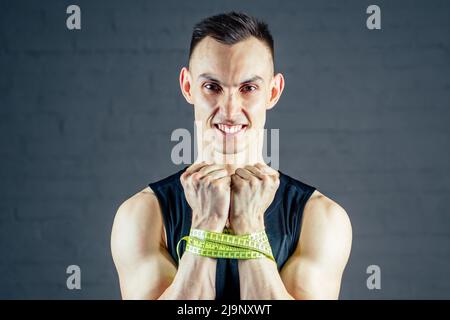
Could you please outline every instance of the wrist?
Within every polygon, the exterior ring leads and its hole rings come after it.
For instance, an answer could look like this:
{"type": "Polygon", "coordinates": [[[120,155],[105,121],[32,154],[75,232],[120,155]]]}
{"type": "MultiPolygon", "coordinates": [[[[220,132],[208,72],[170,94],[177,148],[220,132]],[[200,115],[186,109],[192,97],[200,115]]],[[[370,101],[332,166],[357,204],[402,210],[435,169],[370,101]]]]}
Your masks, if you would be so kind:
{"type": "Polygon", "coordinates": [[[263,218],[250,220],[245,218],[239,217],[241,218],[231,218],[230,222],[231,228],[236,235],[241,235],[250,234],[258,232],[263,231],[265,230],[265,226],[263,218]]]}
{"type": "Polygon", "coordinates": [[[198,229],[212,232],[216,232],[220,233],[224,230],[225,222],[220,219],[208,218],[210,219],[204,220],[198,220],[194,218],[193,218],[191,226],[191,229],[198,229]]]}

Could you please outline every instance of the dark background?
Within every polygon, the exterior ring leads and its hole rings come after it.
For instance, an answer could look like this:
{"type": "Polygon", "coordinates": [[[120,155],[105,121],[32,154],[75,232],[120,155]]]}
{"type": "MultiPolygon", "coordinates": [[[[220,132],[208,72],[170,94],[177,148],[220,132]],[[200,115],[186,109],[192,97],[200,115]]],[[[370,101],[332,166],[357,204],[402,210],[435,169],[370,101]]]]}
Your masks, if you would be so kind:
{"type": "Polygon", "coordinates": [[[153,181],[182,168],[171,163],[170,152],[175,143],[169,140],[174,128],[193,128],[193,108],[182,99],[178,83],[179,69],[186,64],[191,31],[194,23],[209,15],[234,10],[242,10],[267,21],[275,38],[277,70],[286,76],[286,89],[279,103],[268,115],[267,128],[280,128],[280,170],[316,187],[347,209],[353,225],[353,249],[342,283],[341,299],[450,298],[450,260],[449,177],[450,25],[450,2],[442,1],[138,1],[1,1],[0,8],[0,298],[120,299],[117,275],[111,258],[109,240],[114,214],[121,202],[153,181]],[[381,6],[382,31],[366,29],[366,9],[371,3],[381,6]],[[81,8],[81,31],[71,31],[66,28],[66,6],[77,3],[81,8]],[[71,264],[80,265],[82,290],[67,290],[65,269],[71,264]],[[368,290],[366,268],[373,263],[381,267],[381,290],[368,290]]]}

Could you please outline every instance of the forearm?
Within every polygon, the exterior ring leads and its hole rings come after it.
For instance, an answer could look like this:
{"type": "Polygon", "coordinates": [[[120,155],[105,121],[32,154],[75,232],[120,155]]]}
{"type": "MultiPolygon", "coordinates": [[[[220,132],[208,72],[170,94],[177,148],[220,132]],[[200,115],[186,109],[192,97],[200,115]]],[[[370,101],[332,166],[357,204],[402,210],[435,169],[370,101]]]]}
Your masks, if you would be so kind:
{"type": "Polygon", "coordinates": [[[240,283],[240,292],[242,300],[293,300],[294,298],[289,294],[284,285],[279,274],[276,263],[266,258],[257,259],[239,260],[238,264],[240,283]]]}
{"type": "Polygon", "coordinates": [[[215,281],[217,260],[213,258],[204,257],[193,254],[189,252],[185,252],[180,260],[178,270],[172,283],[157,300],[211,300],[215,299],[215,281]]]}
{"type": "MultiPolygon", "coordinates": [[[[290,300],[294,299],[288,292],[283,283],[277,267],[276,263],[267,257],[256,259],[243,259],[238,261],[239,276],[240,282],[240,294],[242,300],[290,300]]],[[[252,234],[265,229],[264,222],[262,218],[251,221],[247,219],[235,217],[232,221],[233,229],[237,235],[243,235],[252,234]]]]}

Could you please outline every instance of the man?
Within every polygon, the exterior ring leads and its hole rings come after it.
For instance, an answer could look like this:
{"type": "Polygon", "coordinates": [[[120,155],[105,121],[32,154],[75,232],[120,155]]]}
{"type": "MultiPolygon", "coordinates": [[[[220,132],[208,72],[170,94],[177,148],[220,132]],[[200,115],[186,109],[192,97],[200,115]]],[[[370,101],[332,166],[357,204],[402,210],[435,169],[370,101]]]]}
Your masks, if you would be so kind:
{"type": "Polygon", "coordinates": [[[123,203],[118,210],[114,223],[111,242],[113,258],[119,275],[121,292],[124,299],[338,299],[342,275],[350,254],[352,234],[350,221],[344,209],[314,188],[267,166],[262,159],[262,136],[260,132],[264,128],[266,111],[275,105],[283,92],[284,78],[280,73],[274,74],[274,58],[273,41],[266,24],[244,14],[232,12],[207,18],[195,26],[190,47],[189,68],[183,68],[180,73],[181,90],[188,103],[193,105],[198,134],[199,155],[194,164],[162,180],[155,182],[123,203]],[[188,235],[191,228],[221,233],[225,227],[230,228],[237,236],[266,230],[276,263],[267,258],[251,259],[230,259],[206,257],[185,251],[178,262],[175,246],[182,237],[188,235]]]}

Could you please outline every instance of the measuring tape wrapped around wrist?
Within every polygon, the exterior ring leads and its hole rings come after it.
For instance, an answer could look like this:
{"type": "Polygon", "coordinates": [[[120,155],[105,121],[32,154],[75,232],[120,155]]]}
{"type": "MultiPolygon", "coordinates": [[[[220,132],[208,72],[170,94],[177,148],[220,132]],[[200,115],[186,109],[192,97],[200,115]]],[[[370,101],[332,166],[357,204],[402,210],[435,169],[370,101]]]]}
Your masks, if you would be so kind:
{"type": "Polygon", "coordinates": [[[189,236],[182,237],[176,246],[178,258],[180,261],[179,246],[183,240],[187,240],[186,251],[202,256],[216,258],[247,259],[251,259],[267,257],[273,261],[275,261],[268,238],[265,231],[244,235],[234,235],[231,229],[225,228],[224,233],[220,233],[197,229],[191,229],[189,236]]]}

